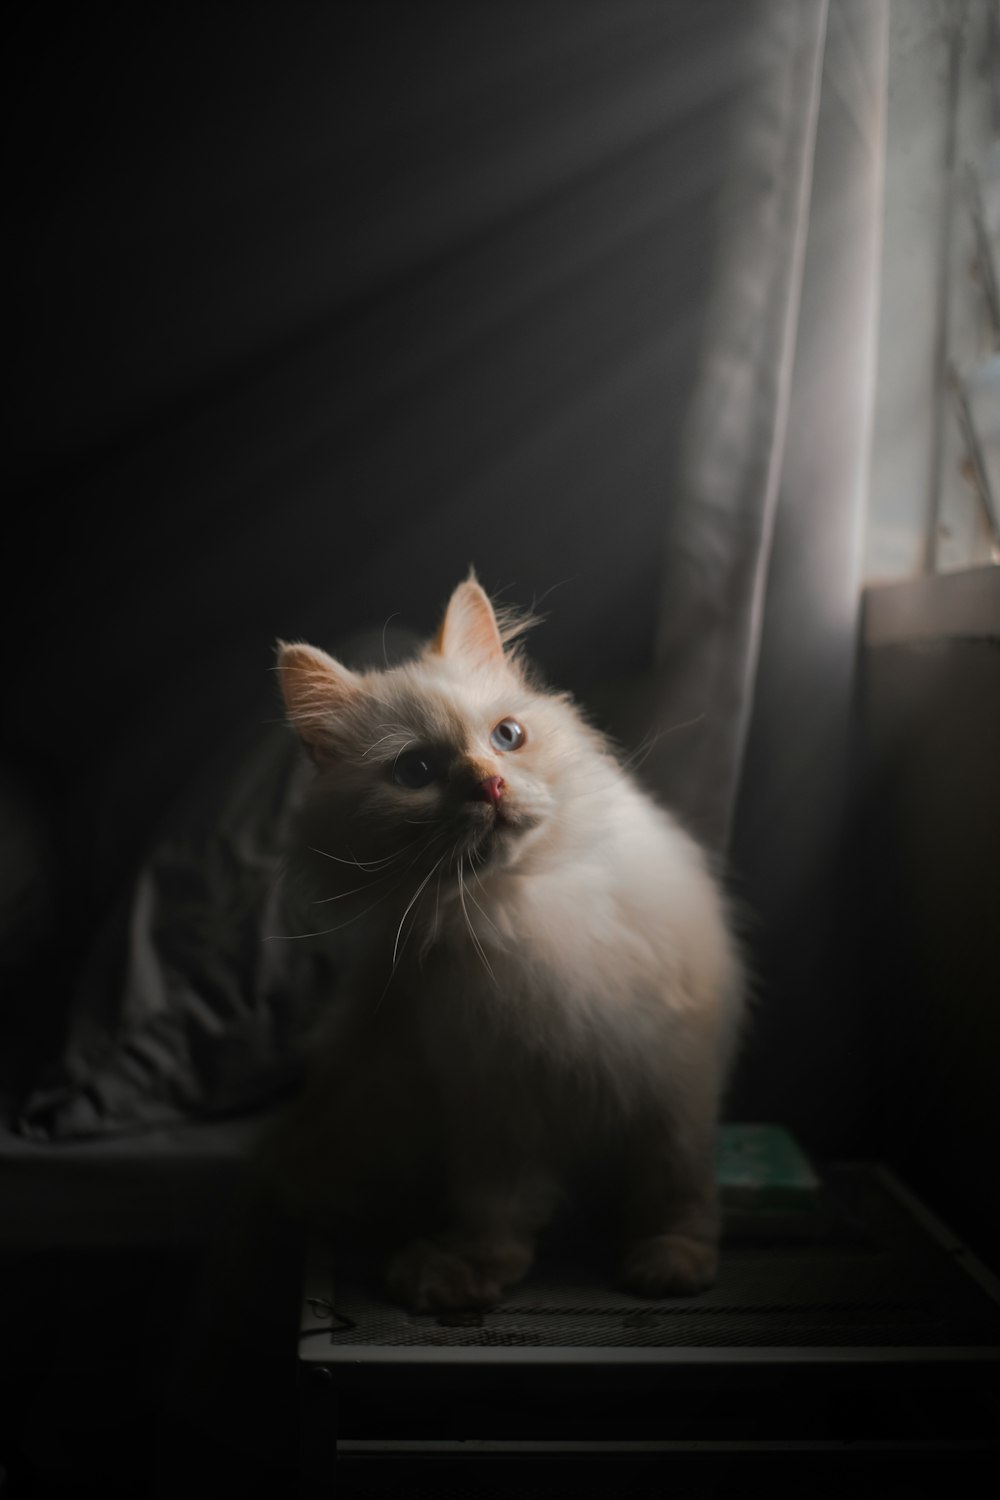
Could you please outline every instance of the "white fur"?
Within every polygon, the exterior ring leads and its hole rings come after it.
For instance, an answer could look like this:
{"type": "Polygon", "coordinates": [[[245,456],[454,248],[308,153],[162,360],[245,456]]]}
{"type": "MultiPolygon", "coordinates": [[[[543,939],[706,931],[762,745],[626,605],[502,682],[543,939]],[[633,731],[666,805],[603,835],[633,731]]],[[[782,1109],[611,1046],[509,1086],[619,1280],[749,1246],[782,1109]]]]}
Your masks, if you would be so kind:
{"type": "Polygon", "coordinates": [[[354,676],[310,648],[284,647],[282,672],[289,712],[321,767],[302,827],[297,862],[311,915],[336,913],[331,942],[352,933],[355,962],[336,1021],[322,1043],[298,1138],[310,1132],[320,1163],[339,1158],[328,1174],[331,1198],[362,1202],[365,1182],[391,1156],[398,1174],[452,1173],[456,1221],[431,1240],[417,1238],[390,1266],[390,1286],[413,1306],[480,1304],[525,1270],[537,1231],[603,1132],[627,1153],[622,1172],[637,1172],[634,1242],[625,1275],[639,1290],[693,1290],[712,1275],[715,1227],[711,1140],[738,1027],[742,988],[739,960],[715,881],[699,848],[638,786],[566,698],[536,688],[503,641],[486,597],[472,580],[457,589],[438,638],[416,662],[382,673],[354,676]],[[449,770],[426,787],[406,788],[393,782],[395,758],[422,744],[446,744],[449,770]],[[523,747],[504,753],[490,743],[493,726],[511,715],[527,730],[523,747]],[[499,774],[505,783],[502,824],[487,801],[468,800],[478,780],[499,774]],[[443,1134],[420,1156],[424,1116],[440,1118],[443,1134]],[[348,1139],[357,1139],[359,1165],[342,1157],[348,1139]],[[657,1171],[674,1184],[673,1199],[658,1187],[657,1171]]]}

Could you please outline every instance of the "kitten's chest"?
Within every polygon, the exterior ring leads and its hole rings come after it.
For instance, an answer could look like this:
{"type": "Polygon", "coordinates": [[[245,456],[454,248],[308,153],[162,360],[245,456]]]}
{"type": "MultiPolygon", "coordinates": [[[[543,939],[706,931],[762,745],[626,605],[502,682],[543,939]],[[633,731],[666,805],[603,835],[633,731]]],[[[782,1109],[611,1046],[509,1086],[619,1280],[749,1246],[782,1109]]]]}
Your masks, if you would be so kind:
{"type": "Polygon", "coordinates": [[[655,1070],[665,1040],[657,963],[648,948],[627,931],[613,910],[575,922],[569,909],[558,913],[549,908],[544,922],[524,915],[505,930],[482,923],[475,933],[456,935],[424,970],[412,1003],[426,1053],[445,1085],[458,1076],[489,1092],[499,1080],[514,1089],[527,1085],[537,1095],[562,1095],[582,1088],[589,1096],[641,1087],[641,1076],[655,1070]]]}
{"type": "Polygon", "coordinates": [[[573,997],[586,1006],[626,1011],[637,998],[662,985],[670,961],[630,882],[611,868],[590,864],[563,872],[559,878],[501,885],[490,901],[485,901],[474,922],[455,934],[454,952],[464,965],[493,970],[499,988],[523,999],[524,1005],[561,1012],[573,997]]]}

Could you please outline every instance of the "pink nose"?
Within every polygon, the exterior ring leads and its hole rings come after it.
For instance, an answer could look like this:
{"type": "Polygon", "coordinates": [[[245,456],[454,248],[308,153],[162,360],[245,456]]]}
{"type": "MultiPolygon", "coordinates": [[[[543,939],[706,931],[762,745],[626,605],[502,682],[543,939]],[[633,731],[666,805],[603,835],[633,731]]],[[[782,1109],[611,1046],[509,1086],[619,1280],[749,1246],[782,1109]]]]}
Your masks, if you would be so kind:
{"type": "Polygon", "coordinates": [[[494,806],[498,806],[505,791],[505,782],[502,777],[495,775],[483,779],[478,786],[482,799],[492,802],[494,806]]]}

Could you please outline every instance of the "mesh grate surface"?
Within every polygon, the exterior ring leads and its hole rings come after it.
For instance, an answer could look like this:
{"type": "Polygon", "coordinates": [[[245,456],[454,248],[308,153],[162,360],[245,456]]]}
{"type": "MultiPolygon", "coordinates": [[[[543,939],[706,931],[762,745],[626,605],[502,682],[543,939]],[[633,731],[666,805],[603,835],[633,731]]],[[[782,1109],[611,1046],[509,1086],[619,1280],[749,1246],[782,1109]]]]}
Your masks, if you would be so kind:
{"type": "Polygon", "coordinates": [[[702,1296],[651,1303],[611,1289],[585,1273],[540,1274],[511,1292],[503,1303],[485,1314],[412,1316],[344,1279],[333,1297],[336,1319],[312,1330],[327,1350],[367,1347],[483,1349],[525,1348],[902,1347],[1000,1346],[1000,1309],[883,1190],[855,1181],[849,1207],[867,1229],[849,1242],[838,1232],[798,1244],[729,1246],[718,1283],[702,1296]]]}
{"type": "Polygon", "coordinates": [[[331,1344],[468,1348],[565,1346],[622,1347],[942,1346],[956,1344],[986,1345],[997,1341],[1000,1331],[942,1317],[933,1306],[895,1302],[860,1306],[844,1301],[789,1307],[639,1305],[629,1310],[598,1305],[555,1308],[540,1289],[537,1302],[501,1306],[488,1313],[459,1320],[409,1316],[396,1310],[346,1296],[338,1302],[338,1313],[352,1324],[331,1335],[331,1344]]]}

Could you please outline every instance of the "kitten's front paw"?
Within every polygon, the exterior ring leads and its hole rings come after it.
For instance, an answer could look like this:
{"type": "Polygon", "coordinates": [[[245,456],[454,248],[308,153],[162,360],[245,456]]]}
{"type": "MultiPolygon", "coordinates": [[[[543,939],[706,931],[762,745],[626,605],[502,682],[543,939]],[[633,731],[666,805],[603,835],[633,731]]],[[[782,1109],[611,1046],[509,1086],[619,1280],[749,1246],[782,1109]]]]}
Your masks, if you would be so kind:
{"type": "Polygon", "coordinates": [[[718,1251],[715,1243],[678,1234],[663,1234],[641,1239],[631,1245],[623,1260],[621,1270],[624,1283],[629,1290],[640,1296],[652,1298],[695,1295],[710,1286],[716,1278],[718,1267],[718,1251]]]}
{"type": "Polygon", "coordinates": [[[501,1288],[498,1280],[481,1267],[475,1265],[457,1253],[428,1240],[417,1240],[393,1256],[387,1268],[387,1285],[392,1298],[414,1312],[465,1310],[480,1310],[491,1306],[500,1300],[501,1288]]]}

